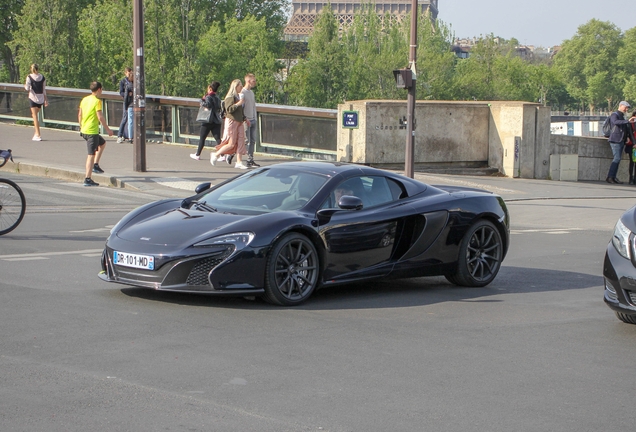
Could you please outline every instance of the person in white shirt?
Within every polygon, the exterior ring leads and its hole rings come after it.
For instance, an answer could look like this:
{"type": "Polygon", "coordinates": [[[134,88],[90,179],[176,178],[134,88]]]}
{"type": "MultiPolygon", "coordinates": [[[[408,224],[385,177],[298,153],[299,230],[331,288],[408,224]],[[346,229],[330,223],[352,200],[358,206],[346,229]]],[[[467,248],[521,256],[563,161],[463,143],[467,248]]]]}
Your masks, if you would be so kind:
{"type": "Polygon", "coordinates": [[[255,87],[256,83],[255,75],[249,72],[244,78],[245,84],[241,92],[243,95],[245,101],[244,106],[244,113],[246,120],[244,124],[245,130],[245,143],[247,150],[247,166],[252,168],[261,166],[254,162],[254,154],[257,130],[257,115],[255,98],[254,93],[251,89],[255,87]]]}
{"type": "Polygon", "coordinates": [[[41,141],[40,127],[39,123],[38,114],[42,106],[48,106],[48,99],[46,94],[45,81],[45,77],[39,73],[39,66],[36,64],[32,64],[30,69],[31,73],[26,77],[25,88],[29,93],[30,108],[34,124],[35,133],[32,139],[34,141],[41,141]]]}

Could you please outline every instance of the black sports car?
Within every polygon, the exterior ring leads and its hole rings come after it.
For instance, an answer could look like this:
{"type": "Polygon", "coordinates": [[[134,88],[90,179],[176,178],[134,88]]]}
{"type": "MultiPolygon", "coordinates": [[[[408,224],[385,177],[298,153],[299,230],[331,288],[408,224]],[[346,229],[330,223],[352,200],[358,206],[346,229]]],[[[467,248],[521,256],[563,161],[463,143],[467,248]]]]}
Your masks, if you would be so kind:
{"type": "Polygon", "coordinates": [[[632,207],[623,214],[616,224],[612,238],[607,247],[604,261],[603,272],[605,282],[604,301],[616,314],[621,321],[631,324],[636,324],[636,207],[632,207]]]}
{"type": "Polygon", "coordinates": [[[397,278],[442,275],[456,285],[478,287],[488,285],[497,275],[509,245],[509,216],[502,197],[480,190],[456,187],[434,187],[400,175],[360,165],[323,162],[291,162],[259,168],[210,188],[209,184],[199,185],[196,195],[182,200],[168,199],[147,204],[126,215],[112,230],[103,253],[101,278],[107,281],[160,290],[212,294],[258,295],[277,305],[297,305],[306,300],[317,287],[385,277],[397,278]]]}

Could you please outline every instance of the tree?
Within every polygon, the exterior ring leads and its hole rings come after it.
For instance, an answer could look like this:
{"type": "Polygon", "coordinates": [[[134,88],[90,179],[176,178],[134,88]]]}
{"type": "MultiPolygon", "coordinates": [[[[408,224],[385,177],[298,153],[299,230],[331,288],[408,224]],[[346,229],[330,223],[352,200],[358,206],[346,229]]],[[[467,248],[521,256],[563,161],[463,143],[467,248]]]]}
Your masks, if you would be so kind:
{"type": "Polygon", "coordinates": [[[453,35],[449,27],[439,20],[433,22],[428,15],[420,15],[418,26],[417,73],[417,99],[451,99],[453,92],[452,84],[454,79],[456,65],[458,58],[451,50],[452,46],[453,35]]]}
{"type": "Polygon", "coordinates": [[[198,40],[207,29],[205,15],[201,12],[209,2],[208,0],[147,0],[144,16],[146,21],[144,31],[146,86],[147,92],[164,95],[191,96],[200,92],[200,78],[196,76],[195,66],[197,57],[196,46],[198,40]]]}
{"type": "Polygon", "coordinates": [[[118,90],[118,83],[123,75],[123,71],[126,66],[133,67],[132,2],[125,0],[99,0],[93,5],[87,6],[82,13],[78,22],[78,34],[82,59],[91,59],[91,61],[80,62],[76,67],[81,73],[78,79],[80,87],[87,88],[92,81],[100,81],[106,90],[118,90]]]}
{"type": "Polygon", "coordinates": [[[17,28],[13,34],[14,40],[9,43],[9,47],[15,52],[20,72],[28,71],[32,63],[39,63],[40,71],[46,76],[48,85],[68,87],[77,87],[80,83],[77,67],[80,59],[77,37],[77,25],[78,15],[90,1],[86,0],[25,0],[21,15],[17,16],[17,28]]]}
{"type": "Polygon", "coordinates": [[[575,36],[571,39],[564,41],[562,48],[556,55],[554,64],[561,73],[562,79],[566,84],[568,92],[580,101],[586,103],[592,110],[596,105],[607,103],[608,109],[612,110],[613,102],[620,99],[621,91],[624,86],[624,80],[618,71],[617,58],[623,44],[623,38],[620,30],[612,23],[593,19],[579,27],[575,36]]]}
{"type": "Polygon", "coordinates": [[[290,3],[285,0],[205,0],[200,10],[207,11],[206,23],[223,23],[231,17],[240,21],[250,16],[254,17],[258,20],[264,19],[266,23],[266,28],[279,33],[284,27],[288,18],[288,11],[290,3]]]}
{"type": "Polygon", "coordinates": [[[468,58],[458,62],[456,67],[454,93],[455,98],[473,100],[495,100],[495,59],[501,54],[495,37],[492,34],[479,40],[472,49],[468,58]]]}
{"type": "Polygon", "coordinates": [[[198,92],[203,92],[206,82],[219,81],[223,87],[222,93],[227,90],[232,79],[242,79],[248,73],[254,73],[257,78],[257,85],[254,89],[255,97],[258,102],[272,102],[273,96],[278,93],[280,84],[276,80],[276,76],[281,68],[277,58],[282,46],[280,42],[278,33],[267,28],[267,22],[264,18],[258,19],[253,16],[249,16],[242,20],[234,18],[226,21],[223,28],[218,24],[214,23],[198,42],[197,75],[203,78],[198,92]]]}
{"type": "Polygon", "coordinates": [[[565,90],[565,86],[561,80],[557,71],[545,64],[532,64],[529,73],[529,85],[534,93],[535,100],[537,100],[545,106],[549,104],[560,105],[568,101],[562,99],[562,95],[567,94],[565,90]]]}
{"type": "Polygon", "coordinates": [[[286,84],[290,102],[297,105],[326,108],[334,108],[346,99],[346,79],[349,73],[346,54],[339,37],[338,29],[339,25],[330,7],[324,7],[314,25],[314,31],[308,42],[309,53],[306,59],[302,60],[291,70],[286,84]]]}
{"type": "Polygon", "coordinates": [[[21,11],[24,4],[24,0],[5,0],[4,5],[0,11],[0,51],[9,82],[18,82],[20,79],[20,74],[16,62],[14,51],[9,44],[13,39],[13,33],[18,27],[18,23],[17,18],[21,11]]]}

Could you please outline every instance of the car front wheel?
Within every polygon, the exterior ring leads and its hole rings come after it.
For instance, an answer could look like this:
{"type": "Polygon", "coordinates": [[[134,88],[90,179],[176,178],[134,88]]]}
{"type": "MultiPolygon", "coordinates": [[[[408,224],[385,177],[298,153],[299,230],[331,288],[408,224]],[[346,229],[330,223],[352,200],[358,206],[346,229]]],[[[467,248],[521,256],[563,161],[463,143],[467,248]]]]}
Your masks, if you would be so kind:
{"type": "Polygon", "coordinates": [[[265,299],[271,303],[286,306],[293,306],[302,303],[312,294],[318,282],[319,268],[319,260],[317,252],[311,241],[303,235],[298,233],[289,233],[277,241],[271,251],[268,259],[265,288],[265,299]]]}
{"type": "Polygon", "coordinates": [[[461,241],[456,273],[446,275],[447,280],[457,285],[472,287],[482,287],[487,285],[492,282],[498,273],[503,257],[503,243],[498,229],[490,222],[486,220],[480,220],[470,227],[461,241]]]}

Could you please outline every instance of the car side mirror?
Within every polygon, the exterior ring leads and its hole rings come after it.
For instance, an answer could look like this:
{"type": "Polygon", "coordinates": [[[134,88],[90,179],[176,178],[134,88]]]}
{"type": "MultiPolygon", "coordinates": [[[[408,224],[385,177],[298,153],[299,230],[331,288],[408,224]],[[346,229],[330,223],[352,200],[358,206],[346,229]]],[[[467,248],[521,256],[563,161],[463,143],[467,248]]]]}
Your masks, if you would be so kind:
{"type": "Polygon", "coordinates": [[[363,208],[363,202],[359,197],[353,196],[344,195],[339,199],[338,205],[341,209],[346,210],[359,210],[363,208]]]}
{"type": "Polygon", "coordinates": [[[195,192],[198,194],[209,189],[211,187],[211,183],[209,182],[204,182],[206,183],[202,183],[197,186],[196,185],[195,192]]]}
{"type": "Polygon", "coordinates": [[[359,210],[363,208],[363,204],[361,199],[357,197],[353,196],[345,196],[347,195],[341,197],[338,203],[338,208],[330,208],[322,209],[318,210],[317,215],[318,225],[322,225],[328,222],[335,213],[341,212],[345,210],[359,210]]]}

